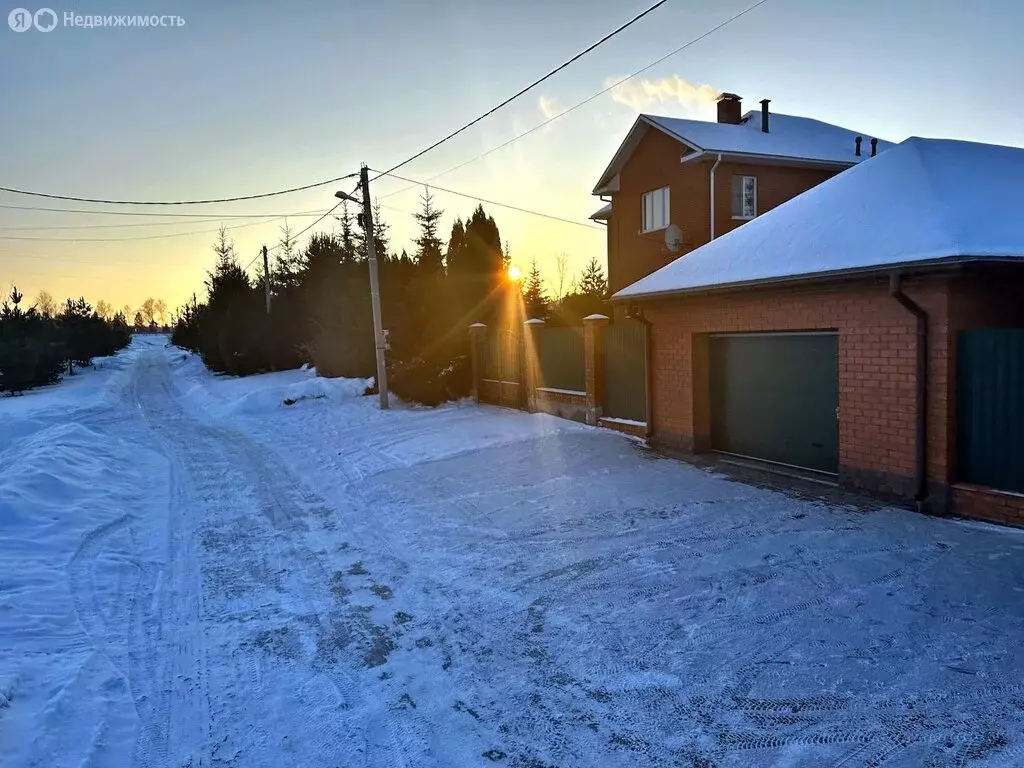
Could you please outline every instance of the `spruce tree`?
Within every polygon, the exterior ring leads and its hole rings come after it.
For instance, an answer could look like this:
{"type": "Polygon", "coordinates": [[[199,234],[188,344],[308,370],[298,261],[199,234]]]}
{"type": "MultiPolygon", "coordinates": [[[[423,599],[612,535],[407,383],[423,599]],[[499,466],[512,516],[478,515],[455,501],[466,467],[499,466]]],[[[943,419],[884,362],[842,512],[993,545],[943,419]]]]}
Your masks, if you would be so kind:
{"type": "Polygon", "coordinates": [[[603,299],[606,297],[608,289],[607,281],[603,271],[596,258],[592,256],[579,279],[577,289],[579,293],[589,297],[603,299]]]}
{"type": "Polygon", "coordinates": [[[531,269],[525,281],[522,293],[523,304],[526,312],[527,319],[545,319],[548,311],[548,301],[545,293],[542,279],[535,258],[531,264],[531,269]]]}
{"type": "Polygon", "coordinates": [[[443,261],[442,244],[437,235],[439,222],[443,214],[443,210],[435,208],[430,191],[427,187],[421,199],[421,210],[413,215],[420,226],[420,236],[414,241],[417,246],[416,261],[423,275],[440,275],[443,270],[443,261]]]}

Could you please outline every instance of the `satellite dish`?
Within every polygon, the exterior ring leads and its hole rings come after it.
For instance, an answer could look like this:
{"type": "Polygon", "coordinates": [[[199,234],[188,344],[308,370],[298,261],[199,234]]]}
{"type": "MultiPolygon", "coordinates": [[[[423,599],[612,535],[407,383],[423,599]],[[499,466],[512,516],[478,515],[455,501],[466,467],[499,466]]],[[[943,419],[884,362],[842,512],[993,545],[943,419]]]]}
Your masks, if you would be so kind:
{"type": "Polygon", "coordinates": [[[665,243],[667,251],[671,253],[675,253],[681,251],[683,247],[683,234],[681,229],[678,225],[670,224],[665,231],[665,243]]]}

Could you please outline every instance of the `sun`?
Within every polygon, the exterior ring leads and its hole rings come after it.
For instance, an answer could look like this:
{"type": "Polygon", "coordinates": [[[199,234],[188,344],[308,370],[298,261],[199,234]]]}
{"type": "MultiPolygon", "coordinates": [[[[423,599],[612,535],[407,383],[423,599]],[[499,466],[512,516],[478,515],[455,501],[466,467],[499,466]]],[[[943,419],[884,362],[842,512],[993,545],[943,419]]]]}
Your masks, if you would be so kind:
{"type": "Polygon", "coordinates": [[[508,269],[508,278],[514,281],[518,281],[521,277],[521,273],[520,269],[516,266],[510,266],[508,269]]]}

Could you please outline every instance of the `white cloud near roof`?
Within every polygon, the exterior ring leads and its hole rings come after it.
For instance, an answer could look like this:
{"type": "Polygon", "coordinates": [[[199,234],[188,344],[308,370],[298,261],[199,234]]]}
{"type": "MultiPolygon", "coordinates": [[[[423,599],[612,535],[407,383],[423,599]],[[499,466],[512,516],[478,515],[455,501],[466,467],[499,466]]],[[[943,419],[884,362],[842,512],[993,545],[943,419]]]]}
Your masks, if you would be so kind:
{"type": "MultiPolygon", "coordinates": [[[[719,98],[720,92],[709,84],[696,85],[677,75],[667,77],[651,80],[645,78],[628,80],[612,90],[611,94],[614,101],[627,106],[636,111],[642,112],[654,107],[669,105],[680,105],[692,110],[712,104],[719,98]]],[[[620,79],[612,77],[605,80],[605,88],[620,79]]]]}
{"type": "Polygon", "coordinates": [[[562,110],[559,106],[555,98],[541,95],[538,100],[538,106],[545,119],[549,120],[559,115],[562,110]]]}

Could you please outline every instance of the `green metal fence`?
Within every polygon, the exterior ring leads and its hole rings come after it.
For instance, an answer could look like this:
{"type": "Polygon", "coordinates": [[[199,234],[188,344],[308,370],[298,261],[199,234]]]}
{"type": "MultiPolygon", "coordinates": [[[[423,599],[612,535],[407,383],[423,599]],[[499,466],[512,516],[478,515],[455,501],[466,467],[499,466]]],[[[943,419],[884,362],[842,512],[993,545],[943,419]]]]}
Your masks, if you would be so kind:
{"type": "Polygon", "coordinates": [[[959,479],[964,481],[1007,491],[1024,492],[1024,329],[988,329],[959,332],[957,338],[956,430],[959,479]]]}
{"type": "Polygon", "coordinates": [[[515,383],[520,382],[522,367],[522,338],[520,333],[506,331],[496,331],[488,334],[482,345],[482,379],[515,383]]]}
{"type": "Polygon", "coordinates": [[[628,322],[604,327],[604,416],[620,418],[643,422],[646,418],[646,327],[639,323],[628,322]]]}
{"type": "Polygon", "coordinates": [[[586,388],[584,339],[582,328],[551,328],[542,330],[539,335],[538,350],[541,377],[540,386],[584,392],[586,388]]]}

